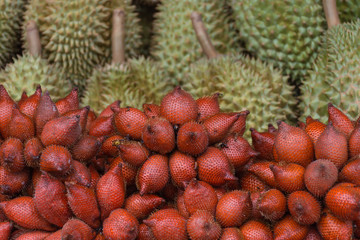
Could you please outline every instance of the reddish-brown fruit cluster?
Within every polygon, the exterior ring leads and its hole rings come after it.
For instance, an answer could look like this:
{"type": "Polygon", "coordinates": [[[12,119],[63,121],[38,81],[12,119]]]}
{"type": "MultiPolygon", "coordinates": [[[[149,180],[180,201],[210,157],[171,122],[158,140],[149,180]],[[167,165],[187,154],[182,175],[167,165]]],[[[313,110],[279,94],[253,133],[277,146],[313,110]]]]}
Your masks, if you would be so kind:
{"type": "Polygon", "coordinates": [[[270,239],[348,239],[359,236],[360,222],[360,126],[329,103],[329,123],[325,124],[309,117],[299,128],[280,121],[277,129],[270,124],[267,132],[261,132],[251,129],[252,145],[243,136],[249,111],[226,113],[219,108],[219,93],[195,100],[178,86],[164,97],[160,105],[149,103],[143,105],[143,110],[120,106],[120,101],[113,102],[97,116],[89,107],[79,107],[78,89],[74,89],[69,95],[55,103],[39,86],[34,94],[17,102],[11,99],[4,88],[0,85],[0,236],[6,239],[148,239],[270,239]]]}

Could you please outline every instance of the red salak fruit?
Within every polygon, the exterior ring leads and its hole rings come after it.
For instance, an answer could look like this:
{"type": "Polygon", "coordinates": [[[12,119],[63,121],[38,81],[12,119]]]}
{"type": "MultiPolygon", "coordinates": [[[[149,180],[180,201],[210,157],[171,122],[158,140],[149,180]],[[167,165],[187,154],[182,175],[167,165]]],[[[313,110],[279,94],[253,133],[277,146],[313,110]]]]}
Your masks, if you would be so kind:
{"type": "Polygon", "coordinates": [[[91,227],[95,229],[101,226],[100,217],[100,212],[97,201],[95,193],[92,189],[83,186],[75,183],[67,182],[65,183],[67,192],[68,203],[72,211],[76,217],[83,221],[91,227]]]}
{"type": "Polygon", "coordinates": [[[240,136],[232,135],[230,135],[227,137],[222,141],[221,150],[226,156],[229,161],[235,169],[237,171],[241,170],[250,160],[250,159],[255,157],[259,155],[259,153],[252,149],[250,145],[247,140],[240,136]]]}
{"type": "Polygon", "coordinates": [[[269,166],[274,164],[274,162],[268,161],[260,161],[254,163],[249,166],[248,171],[249,172],[255,175],[262,181],[269,186],[274,188],[276,187],[276,183],[274,175],[269,166]]]}
{"type": "Polygon", "coordinates": [[[323,239],[320,234],[316,227],[317,226],[312,226],[308,232],[308,233],[305,238],[304,240],[323,240],[323,239]]]}
{"type": "Polygon", "coordinates": [[[229,134],[236,134],[240,136],[244,136],[243,135],[246,129],[246,121],[247,117],[250,113],[250,111],[246,110],[229,114],[233,116],[235,115],[239,115],[239,117],[237,121],[233,124],[229,131],[229,134]]]}
{"type": "Polygon", "coordinates": [[[232,227],[241,226],[247,219],[251,217],[252,209],[252,203],[250,197],[250,193],[244,191],[236,190],[227,193],[220,199],[216,207],[216,220],[220,223],[222,227],[232,227]]]}
{"type": "Polygon", "coordinates": [[[43,146],[40,140],[36,137],[34,138],[32,138],[25,142],[24,147],[24,156],[26,164],[26,165],[30,167],[35,168],[39,166],[40,157],[43,149],[43,146]]]}
{"type": "Polygon", "coordinates": [[[124,179],[122,173],[122,167],[120,163],[119,165],[115,167],[110,170],[100,178],[96,186],[96,193],[98,202],[100,207],[101,215],[102,220],[106,219],[114,209],[120,208],[123,206],[125,199],[125,193],[126,191],[124,179]]]}
{"type": "Polygon", "coordinates": [[[30,173],[29,169],[26,168],[19,172],[12,172],[7,170],[2,166],[0,166],[0,194],[4,194],[6,195],[13,196],[21,192],[29,183],[30,177],[30,173]]]}
{"type": "Polygon", "coordinates": [[[298,191],[291,193],[288,197],[288,208],[291,215],[294,220],[298,223],[302,225],[310,225],[318,222],[320,218],[321,210],[321,206],[320,204],[309,192],[305,191],[298,191]]]}
{"type": "Polygon", "coordinates": [[[326,159],[318,159],[308,165],[305,171],[304,175],[304,179],[305,185],[309,192],[313,194],[316,197],[320,198],[324,196],[327,192],[335,183],[338,179],[338,170],[335,165],[330,161],[326,159]]]}
{"type": "Polygon", "coordinates": [[[243,234],[241,232],[239,228],[232,227],[230,228],[223,228],[223,231],[220,240],[241,240],[245,239],[243,234]]]}
{"type": "Polygon", "coordinates": [[[108,117],[99,117],[92,121],[89,127],[89,135],[97,137],[106,136],[112,135],[115,131],[115,129],[113,125],[113,121],[114,115],[112,115],[108,117]]]}
{"type": "Polygon", "coordinates": [[[89,114],[90,112],[90,108],[89,106],[85,106],[85,107],[79,109],[73,110],[72,110],[68,112],[61,116],[68,117],[72,117],[79,116],[79,124],[81,128],[81,131],[82,133],[86,133],[86,129],[87,123],[91,121],[87,119],[90,119],[89,114]]]}
{"type": "Polygon", "coordinates": [[[288,239],[299,240],[303,240],[306,236],[309,230],[309,226],[305,225],[301,225],[296,222],[290,215],[287,215],[287,216],[275,224],[273,231],[274,231],[274,240],[283,240],[288,239]]]}
{"type": "Polygon", "coordinates": [[[165,239],[182,240],[186,240],[187,238],[186,223],[186,219],[182,216],[180,214],[176,209],[169,209],[164,209],[157,211],[151,215],[148,219],[144,220],[143,219],[143,223],[149,226],[156,239],[165,239]]]}
{"type": "Polygon", "coordinates": [[[214,186],[219,186],[224,185],[228,181],[233,181],[237,180],[233,173],[233,169],[229,161],[224,153],[220,150],[214,147],[209,147],[205,152],[197,158],[198,169],[198,173],[199,179],[208,183],[214,186]]]}
{"type": "Polygon", "coordinates": [[[3,137],[6,138],[8,137],[7,134],[8,123],[10,122],[12,111],[14,104],[16,104],[11,98],[6,90],[3,85],[0,85],[0,132],[3,137]]]}
{"type": "Polygon", "coordinates": [[[210,96],[205,96],[198,99],[196,101],[198,108],[198,114],[199,112],[198,121],[200,122],[211,116],[212,116],[220,112],[219,99],[220,96],[221,98],[221,94],[220,93],[216,93],[210,96]]]}
{"type": "Polygon", "coordinates": [[[98,152],[97,156],[103,156],[116,157],[119,155],[119,151],[115,143],[118,143],[119,141],[124,139],[125,138],[119,135],[114,135],[112,136],[104,138],[106,139],[102,142],[99,153],[98,152]]]}
{"type": "Polygon", "coordinates": [[[16,224],[24,228],[42,230],[49,231],[53,231],[57,229],[42,217],[41,217],[36,209],[35,204],[33,198],[26,196],[21,196],[23,197],[18,197],[9,201],[3,202],[1,203],[1,207],[7,218],[12,221],[16,224]]]}
{"type": "Polygon", "coordinates": [[[241,189],[244,191],[249,191],[250,193],[255,192],[261,192],[269,189],[269,187],[255,175],[251,173],[247,172],[243,174],[242,175],[239,182],[240,182],[241,189]]]}
{"type": "Polygon", "coordinates": [[[254,129],[255,128],[250,128],[252,140],[252,143],[254,147],[255,151],[259,153],[258,157],[261,159],[269,160],[270,161],[274,160],[273,152],[273,148],[275,140],[275,136],[273,133],[267,132],[259,132],[254,129]]]}
{"type": "Polygon", "coordinates": [[[136,184],[140,194],[141,195],[158,192],[163,189],[168,182],[170,176],[169,172],[168,159],[165,155],[152,155],[141,167],[138,172],[136,179],[136,184]]]}
{"type": "Polygon", "coordinates": [[[42,152],[40,159],[40,169],[47,172],[56,177],[64,177],[68,174],[69,174],[72,169],[73,162],[72,157],[69,151],[65,147],[56,145],[53,145],[46,147],[42,152]]]}
{"type": "Polygon", "coordinates": [[[138,193],[135,193],[126,199],[124,208],[131,214],[139,220],[141,220],[147,218],[151,212],[152,212],[161,205],[165,203],[165,199],[162,198],[156,195],[150,194],[146,194],[142,196],[138,193]]]}
{"type": "Polygon", "coordinates": [[[24,100],[20,102],[19,100],[18,105],[20,112],[21,112],[26,115],[32,119],[34,119],[34,115],[37,108],[42,94],[42,90],[40,84],[36,89],[33,95],[30,96],[24,100]]]}
{"type": "Polygon", "coordinates": [[[337,168],[340,169],[344,166],[345,163],[348,159],[348,145],[346,136],[342,133],[336,130],[331,121],[329,123],[325,130],[319,137],[315,145],[315,155],[317,159],[327,159],[334,163],[337,168]]]}
{"type": "Polygon", "coordinates": [[[169,167],[172,181],[179,187],[185,189],[187,185],[191,180],[197,176],[196,166],[195,159],[192,157],[183,153],[176,151],[170,156],[169,161],[169,167]]]}
{"type": "Polygon", "coordinates": [[[270,169],[271,169],[274,175],[275,180],[277,184],[277,188],[287,193],[291,193],[292,192],[301,190],[305,188],[304,182],[304,178],[305,168],[300,165],[292,163],[287,163],[289,164],[283,163],[285,164],[274,165],[270,165],[270,169]]]}
{"type": "Polygon", "coordinates": [[[103,233],[106,239],[123,239],[134,240],[137,238],[139,231],[139,223],[137,219],[130,213],[127,210],[123,209],[117,209],[113,211],[112,211],[109,217],[104,220],[103,225],[103,233]]]}
{"type": "Polygon", "coordinates": [[[143,104],[143,108],[145,115],[149,118],[159,117],[160,115],[160,106],[155,104],[143,104]]]}
{"type": "Polygon", "coordinates": [[[17,240],[35,240],[44,239],[49,236],[51,235],[51,233],[42,231],[33,231],[25,233],[24,233],[20,235],[20,236],[15,239],[17,240]]]}
{"type": "Polygon", "coordinates": [[[115,114],[115,111],[119,110],[120,108],[121,101],[119,100],[117,100],[115,101],[110,104],[100,113],[98,117],[109,117],[115,114]]]}
{"type": "Polygon", "coordinates": [[[8,139],[4,141],[0,147],[0,162],[2,166],[6,169],[13,172],[19,172],[23,170],[25,166],[26,166],[25,161],[23,154],[23,144],[20,139],[14,138],[8,138],[8,139]]]}
{"type": "Polygon", "coordinates": [[[145,240],[156,240],[156,239],[153,234],[150,227],[148,226],[143,223],[139,225],[139,230],[138,239],[145,240]]]}
{"type": "Polygon", "coordinates": [[[63,180],[79,184],[86,187],[90,187],[91,183],[91,177],[90,172],[87,166],[79,161],[73,160],[72,165],[72,169],[68,176],[64,179],[63,180]]]}
{"type": "Polygon", "coordinates": [[[74,87],[70,93],[65,97],[61,99],[56,102],[56,106],[60,114],[61,115],[62,115],[70,111],[75,110],[79,108],[79,92],[77,87],[74,87]]]}
{"type": "Polygon", "coordinates": [[[355,128],[351,134],[350,135],[348,144],[349,146],[349,157],[352,158],[359,155],[360,153],[360,117],[355,128]]]}
{"type": "Polygon", "coordinates": [[[126,186],[130,186],[135,185],[135,182],[138,168],[132,165],[125,161],[120,157],[116,157],[111,163],[109,169],[110,170],[114,168],[121,163],[122,167],[121,167],[124,180],[126,184],[126,186]]]}
{"type": "Polygon", "coordinates": [[[187,231],[190,238],[190,239],[195,240],[217,240],[221,236],[222,230],[220,224],[215,221],[214,215],[207,211],[200,210],[191,215],[191,216],[187,221],[187,231]]]}
{"type": "Polygon", "coordinates": [[[68,200],[66,196],[66,190],[64,184],[60,181],[52,177],[45,173],[42,173],[41,177],[35,187],[34,199],[34,203],[37,211],[41,216],[49,222],[61,228],[73,215],[68,204],[68,200]]]}
{"type": "MultiPolygon", "coordinates": [[[[184,192],[185,191],[179,190],[176,195],[175,200],[175,204],[176,208],[183,217],[187,219],[190,217],[190,214],[185,205],[184,192]]],[[[215,210],[215,207],[214,208],[215,210]]]]}
{"type": "Polygon", "coordinates": [[[308,135],[309,135],[313,142],[315,144],[317,140],[322,133],[325,129],[326,127],[326,125],[318,120],[312,119],[309,115],[306,119],[306,126],[305,130],[308,135]]]}
{"type": "Polygon", "coordinates": [[[47,122],[55,118],[59,117],[59,113],[57,108],[55,104],[51,99],[48,91],[46,91],[41,97],[39,101],[38,105],[34,114],[34,118],[36,133],[37,136],[40,137],[44,127],[47,122]]]}
{"type": "Polygon", "coordinates": [[[66,240],[81,239],[87,239],[89,240],[95,238],[96,234],[96,233],[92,228],[82,221],[78,219],[71,219],[63,226],[61,234],[61,240],[66,240]]]}
{"type": "Polygon", "coordinates": [[[40,138],[44,146],[56,145],[60,145],[68,148],[74,145],[79,139],[81,135],[81,127],[79,123],[80,119],[79,115],[72,117],[68,117],[64,116],[53,119],[49,121],[45,124],[40,138]]]}
{"type": "Polygon", "coordinates": [[[22,141],[24,141],[33,137],[34,137],[35,133],[35,127],[33,122],[31,118],[24,114],[20,112],[18,108],[14,105],[12,112],[11,118],[9,124],[8,122],[7,135],[8,137],[12,137],[20,139],[22,141]]]}
{"type": "Polygon", "coordinates": [[[161,116],[165,118],[172,124],[176,124],[180,125],[185,123],[191,120],[196,120],[198,116],[198,106],[196,102],[190,94],[183,90],[182,90],[180,86],[176,86],[173,91],[169,93],[162,99],[160,107],[160,112],[161,116]]]}
{"type": "Polygon", "coordinates": [[[178,132],[177,135],[177,146],[178,148],[181,152],[189,154],[193,156],[196,156],[204,152],[208,146],[209,142],[209,139],[208,134],[206,130],[202,124],[197,123],[193,121],[191,121],[184,124],[180,127],[178,132]]]}
{"type": "Polygon", "coordinates": [[[169,121],[164,118],[150,118],[146,123],[143,129],[142,134],[142,139],[145,145],[149,150],[158,152],[161,154],[165,154],[171,152],[175,147],[175,133],[173,128],[169,121]]]}
{"type": "Polygon", "coordinates": [[[217,114],[212,116],[206,119],[203,124],[208,133],[209,139],[209,145],[222,141],[226,136],[229,132],[230,129],[233,125],[239,118],[240,114],[231,115],[226,113],[219,113],[217,114]]]}
{"type": "Polygon", "coordinates": [[[90,162],[91,159],[95,157],[99,150],[101,146],[101,142],[96,138],[92,136],[88,135],[83,135],[76,144],[72,147],[71,151],[73,158],[74,159],[83,162],[90,162]]]}
{"type": "Polygon", "coordinates": [[[360,180],[359,176],[360,168],[360,158],[357,158],[347,163],[342,169],[339,175],[339,179],[340,181],[353,183],[357,185],[360,185],[360,180]]]}
{"type": "Polygon", "coordinates": [[[211,212],[209,213],[215,214],[215,212],[218,201],[216,193],[213,187],[205,182],[201,181],[197,181],[196,179],[193,179],[185,189],[183,197],[184,197],[184,202],[186,210],[188,211],[190,215],[194,213],[198,210],[205,210],[211,212]]]}
{"type": "Polygon", "coordinates": [[[265,192],[261,192],[256,204],[256,208],[265,219],[267,219],[271,221],[277,221],[279,220],[285,215],[287,208],[286,198],[284,194],[280,191],[276,189],[271,189],[265,192]]]}
{"type": "Polygon", "coordinates": [[[332,240],[336,239],[347,240],[352,240],[353,230],[352,222],[350,221],[343,221],[334,216],[328,209],[324,209],[322,215],[319,222],[317,224],[317,228],[319,232],[324,240],[332,240]]]}
{"type": "Polygon", "coordinates": [[[305,168],[314,158],[314,146],[312,141],[305,131],[299,128],[291,126],[285,123],[286,122],[278,121],[279,129],[277,134],[276,134],[273,151],[274,159],[278,162],[282,161],[290,163],[295,163],[299,164],[305,168]]]}
{"type": "Polygon", "coordinates": [[[141,111],[135,108],[129,107],[125,107],[127,108],[120,108],[118,112],[116,112],[114,119],[114,123],[120,135],[124,136],[128,136],[133,139],[136,140],[140,140],[141,138],[143,129],[147,121],[148,117],[141,111]]]}
{"type": "Polygon", "coordinates": [[[344,134],[347,138],[348,139],[349,138],[351,133],[354,129],[354,125],[352,121],[341,111],[334,106],[333,104],[329,103],[328,106],[328,121],[329,123],[332,122],[334,127],[340,132],[344,134]]]}
{"type": "Polygon", "coordinates": [[[265,240],[271,240],[273,239],[273,235],[271,230],[270,227],[260,221],[250,220],[241,226],[240,229],[241,232],[245,238],[245,239],[250,240],[256,240],[260,239],[265,240]]]}
{"type": "Polygon", "coordinates": [[[112,143],[118,148],[120,155],[121,158],[125,161],[134,166],[138,167],[142,165],[149,157],[150,153],[148,149],[140,142],[136,141],[123,140],[119,140],[112,143]]]}

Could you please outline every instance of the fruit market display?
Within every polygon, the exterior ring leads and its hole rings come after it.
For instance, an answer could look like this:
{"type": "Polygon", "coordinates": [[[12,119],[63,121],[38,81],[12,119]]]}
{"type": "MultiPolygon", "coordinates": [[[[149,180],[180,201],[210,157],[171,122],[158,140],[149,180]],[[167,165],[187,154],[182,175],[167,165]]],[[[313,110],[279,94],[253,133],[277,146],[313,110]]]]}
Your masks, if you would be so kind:
{"type": "Polygon", "coordinates": [[[56,0],[0,0],[0,164],[0,240],[231,240],[360,240],[360,121],[358,80],[360,76],[359,45],[359,18],[356,1],[326,0],[287,1],[201,0],[99,0],[60,1],[56,0]],[[140,16],[148,8],[155,12],[153,23],[145,23],[152,16],[140,16]]]}

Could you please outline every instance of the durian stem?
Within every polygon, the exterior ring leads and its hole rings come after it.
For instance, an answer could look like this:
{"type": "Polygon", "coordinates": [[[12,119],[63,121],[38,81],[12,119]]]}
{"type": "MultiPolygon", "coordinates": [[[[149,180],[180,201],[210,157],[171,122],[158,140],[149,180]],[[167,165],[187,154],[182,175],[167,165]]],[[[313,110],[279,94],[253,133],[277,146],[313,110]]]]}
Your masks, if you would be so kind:
{"type": "Polygon", "coordinates": [[[217,57],[220,55],[215,49],[208,34],[205,26],[202,20],[201,15],[197,12],[192,12],[191,16],[192,24],[196,34],[198,40],[203,50],[208,58],[208,59],[212,59],[217,57]]]}
{"type": "Polygon", "coordinates": [[[115,64],[121,64],[125,63],[125,13],[123,9],[119,8],[118,8],[113,11],[112,24],[112,63],[115,64]]]}
{"type": "Polygon", "coordinates": [[[341,24],[338,13],[336,4],[336,0],[323,0],[323,6],[327,22],[328,26],[329,29],[337,25],[341,24]]]}
{"type": "Polygon", "coordinates": [[[31,21],[27,22],[26,31],[26,40],[28,44],[28,49],[30,54],[35,57],[41,56],[41,47],[40,36],[38,28],[36,22],[33,20],[29,20],[31,21]]]}

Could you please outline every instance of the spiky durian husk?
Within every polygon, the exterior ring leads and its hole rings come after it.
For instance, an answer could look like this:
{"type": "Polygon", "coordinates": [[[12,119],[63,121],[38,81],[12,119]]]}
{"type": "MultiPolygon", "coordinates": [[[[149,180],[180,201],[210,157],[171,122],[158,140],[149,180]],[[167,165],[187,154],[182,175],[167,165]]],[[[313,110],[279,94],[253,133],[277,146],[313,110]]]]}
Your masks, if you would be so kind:
{"type": "Polygon", "coordinates": [[[247,126],[262,130],[266,129],[268,123],[274,123],[278,120],[286,119],[291,120],[295,117],[294,108],[296,104],[296,100],[292,95],[292,88],[287,82],[287,77],[284,77],[280,71],[276,69],[270,64],[268,65],[259,60],[239,55],[241,56],[225,56],[210,60],[202,60],[192,65],[183,88],[191,93],[196,98],[213,94],[217,92],[222,93],[223,97],[219,100],[220,104],[220,108],[224,111],[233,111],[237,112],[246,109],[250,111],[247,122],[247,126]]]}
{"type": "Polygon", "coordinates": [[[360,17],[360,4],[358,0],[337,0],[337,7],[339,12],[339,16],[342,22],[349,22],[355,20],[360,17]]]}
{"type": "Polygon", "coordinates": [[[138,59],[132,59],[126,64],[121,65],[115,64],[108,65],[103,68],[95,69],[91,77],[88,81],[88,87],[83,100],[83,105],[88,105],[96,112],[101,112],[108,105],[117,100],[120,100],[122,106],[130,106],[142,109],[142,103],[155,103],[159,104],[163,94],[171,90],[173,86],[166,79],[158,64],[151,60],[141,57],[138,59]]]}
{"type": "Polygon", "coordinates": [[[161,0],[134,0],[135,3],[146,5],[155,5],[161,2],[161,0]]]}
{"type": "Polygon", "coordinates": [[[309,76],[304,83],[302,87],[302,94],[303,92],[301,107],[304,111],[303,115],[303,119],[309,115],[322,121],[326,122],[328,118],[327,109],[327,105],[329,101],[353,118],[357,117],[360,111],[360,83],[360,18],[358,20],[352,23],[345,23],[332,28],[326,33],[323,39],[321,54],[314,64],[314,70],[310,71],[309,76]]]}
{"type": "Polygon", "coordinates": [[[126,13],[126,22],[127,36],[125,40],[127,56],[132,56],[137,55],[140,44],[140,29],[136,15],[134,6],[132,6],[130,0],[87,0],[65,1],[56,0],[50,1],[32,0],[29,5],[25,17],[25,21],[33,19],[37,22],[40,30],[43,55],[49,62],[58,64],[67,74],[74,85],[79,86],[80,90],[85,89],[85,80],[91,75],[93,68],[99,65],[103,65],[110,60],[110,42],[112,9],[118,7],[123,7],[126,13]]]}
{"type": "Polygon", "coordinates": [[[183,79],[184,73],[188,71],[190,64],[200,59],[203,55],[200,45],[197,40],[191,21],[190,16],[193,11],[197,11],[201,13],[203,21],[207,29],[214,46],[221,53],[225,53],[237,46],[237,37],[229,22],[229,17],[225,8],[225,1],[219,0],[184,0],[180,1],[166,0],[162,0],[158,7],[159,12],[155,14],[154,29],[154,35],[152,43],[151,52],[152,56],[168,71],[169,75],[177,85],[183,79]]]}
{"type": "Polygon", "coordinates": [[[70,83],[65,77],[63,73],[56,67],[47,63],[47,61],[38,57],[34,57],[28,54],[26,54],[15,60],[13,64],[8,64],[5,69],[0,72],[0,83],[3,84],[13,99],[18,100],[24,90],[31,95],[39,84],[41,85],[43,91],[48,90],[53,100],[56,100],[65,97],[71,89],[70,83]]]}
{"type": "Polygon", "coordinates": [[[11,61],[12,57],[21,50],[20,32],[21,28],[22,18],[25,3],[24,0],[0,0],[0,68],[3,68],[7,63],[11,61]]]}
{"type": "Polygon", "coordinates": [[[241,34],[241,38],[245,41],[246,49],[261,59],[273,64],[283,70],[284,74],[291,75],[293,79],[301,79],[312,66],[312,62],[316,59],[321,40],[321,36],[326,26],[322,5],[320,0],[240,0],[232,0],[232,6],[234,13],[236,24],[241,34]]]}

